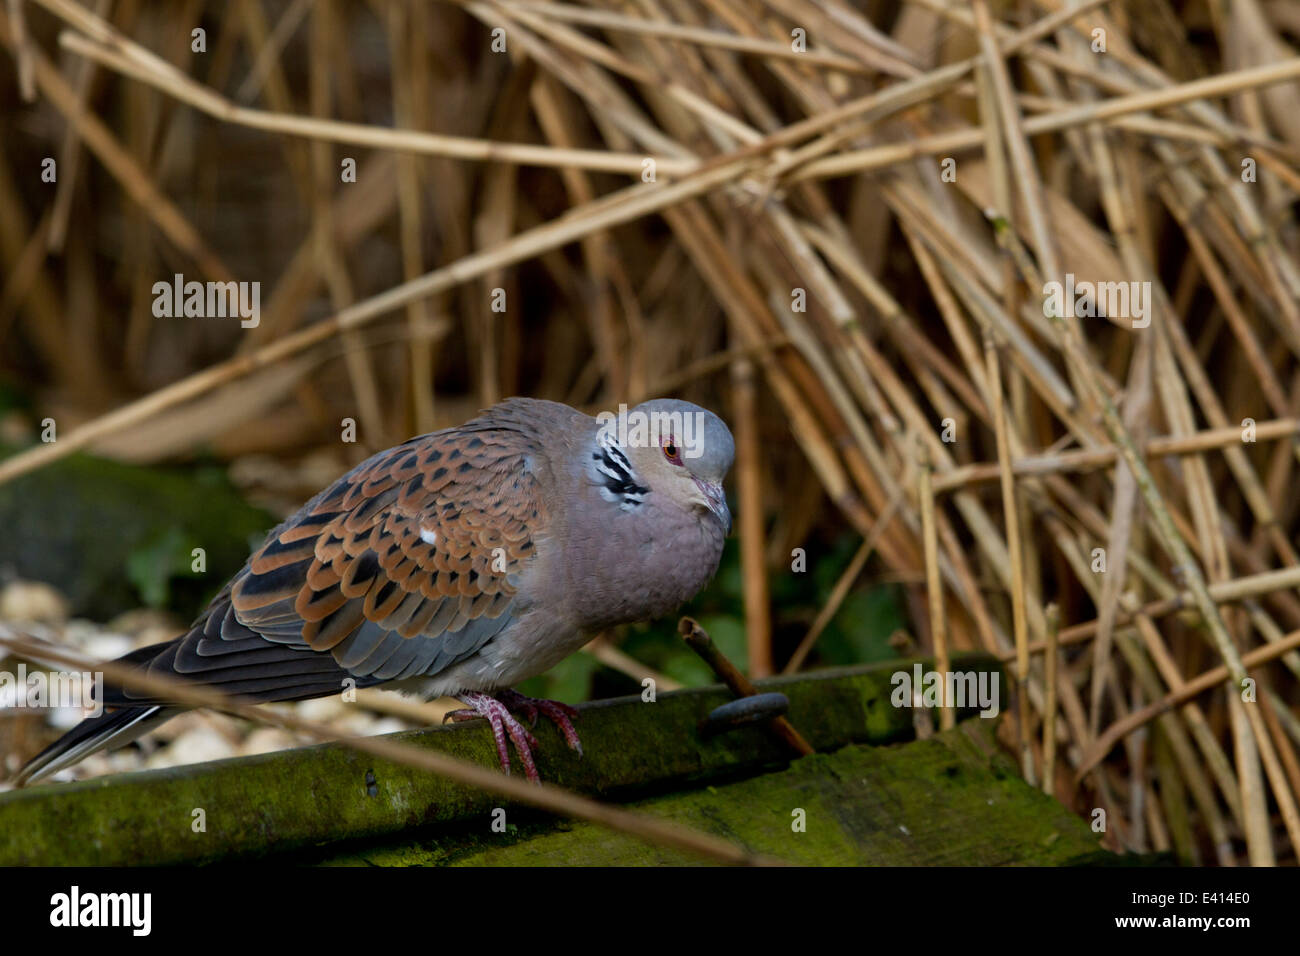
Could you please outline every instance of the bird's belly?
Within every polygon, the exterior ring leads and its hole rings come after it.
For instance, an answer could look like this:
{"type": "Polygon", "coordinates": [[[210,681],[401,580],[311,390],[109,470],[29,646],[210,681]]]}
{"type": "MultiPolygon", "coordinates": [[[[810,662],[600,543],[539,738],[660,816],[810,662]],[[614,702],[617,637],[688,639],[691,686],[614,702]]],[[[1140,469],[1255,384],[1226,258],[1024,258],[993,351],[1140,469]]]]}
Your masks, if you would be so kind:
{"type": "Polygon", "coordinates": [[[415,678],[392,685],[397,689],[429,698],[454,695],[468,691],[490,692],[509,687],[548,670],[589,642],[593,636],[590,632],[539,621],[530,615],[526,615],[511,624],[470,657],[432,676],[415,678]]]}

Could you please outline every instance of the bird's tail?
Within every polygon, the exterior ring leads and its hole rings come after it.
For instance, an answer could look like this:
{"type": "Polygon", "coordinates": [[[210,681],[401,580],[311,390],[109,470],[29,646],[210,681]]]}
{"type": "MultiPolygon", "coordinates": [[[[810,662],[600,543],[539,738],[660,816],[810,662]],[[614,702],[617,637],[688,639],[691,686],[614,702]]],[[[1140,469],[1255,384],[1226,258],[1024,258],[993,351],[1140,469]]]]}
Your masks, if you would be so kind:
{"type": "MultiPolygon", "coordinates": [[[[144,699],[132,700],[123,688],[113,685],[104,686],[101,702],[105,707],[99,716],[85,718],[25,764],[14,779],[14,785],[20,787],[37,782],[73,765],[93,753],[122,746],[136,739],[186,709],[154,700],[144,699]]],[[[116,663],[144,667],[168,644],[164,642],[137,649],[117,659],[116,663]]]]}
{"type": "Polygon", "coordinates": [[[160,704],[124,708],[109,710],[98,716],[85,719],[35,756],[20,770],[14,781],[16,786],[21,787],[34,783],[75,764],[91,754],[101,750],[123,746],[181,712],[182,708],[160,704]]]}

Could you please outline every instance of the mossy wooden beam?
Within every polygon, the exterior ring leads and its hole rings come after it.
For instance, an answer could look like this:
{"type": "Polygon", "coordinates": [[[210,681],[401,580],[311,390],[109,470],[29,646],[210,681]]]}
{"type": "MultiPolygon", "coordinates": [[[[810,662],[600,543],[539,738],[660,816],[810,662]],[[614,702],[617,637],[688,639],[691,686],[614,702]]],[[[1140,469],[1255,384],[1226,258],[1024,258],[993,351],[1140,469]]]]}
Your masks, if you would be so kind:
{"type": "MultiPolygon", "coordinates": [[[[1020,778],[1011,759],[996,748],[993,721],[973,719],[926,740],[885,747],[855,745],[797,760],[786,769],[729,783],[661,795],[632,803],[630,809],[718,835],[750,849],[794,864],[850,866],[1009,865],[1056,866],[1118,863],[1120,858],[1102,849],[1086,822],[1020,778]]],[[[357,849],[313,861],[328,865],[583,866],[695,865],[698,859],[583,822],[566,825],[511,812],[508,826],[494,830],[489,814],[456,831],[357,849]]]]}
{"type": "MultiPolygon", "coordinates": [[[[133,865],[230,860],[347,840],[375,840],[415,828],[448,823],[501,806],[503,799],[430,774],[379,760],[339,744],[328,744],[256,756],[44,786],[0,795],[0,865],[133,865]]],[[[591,795],[623,800],[641,793],[698,785],[788,763],[790,752],[759,727],[745,727],[704,740],[696,728],[708,711],[732,698],[721,686],[660,694],[654,703],[633,697],[582,704],[579,728],[587,755],[572,754],[550,723],[538,721],[538,768],[548,781],[591,795]]],[[[887,743],[911,737],[913,711],[890,705],[892,674],[912,667],[910,660],[759,681],[761,689],[784,692],[790,699],[789,719],[817,750],[826,751],[851,743],[887,743]]],[[[393,735],[396,739],[495,767],[495,750],[486,724],[478,722],[393,735]]],[[[983,654],[956,656],[953,668],[1002,675],[998,663],[983,654]]]]}

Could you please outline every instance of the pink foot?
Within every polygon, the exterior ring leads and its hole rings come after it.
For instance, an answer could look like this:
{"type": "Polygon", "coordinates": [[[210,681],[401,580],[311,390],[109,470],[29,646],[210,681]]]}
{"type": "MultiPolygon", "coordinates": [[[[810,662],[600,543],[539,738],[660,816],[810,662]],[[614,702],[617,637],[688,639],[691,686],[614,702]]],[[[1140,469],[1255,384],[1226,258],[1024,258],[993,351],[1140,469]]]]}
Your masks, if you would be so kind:
{"type": "Polygon", "coordinates": [[[529,732],[510,712],[506,705],[490,695],[474,692],[457,695],[471,709],[453,711],[447,714],[444,720],[460,721],[482,717],[488,720],[492,730],[501,766],[506,775],[510,775],[510,761],[506,739],[507,733],[518,751],[527,779],[535,782],[541,782],[532,755],[531,748],[537,746],[537,741],[529,732]]]}
{"type": "Polygon", "coordinates": [[[575,708],[557,701],[529,698],[508,688],[501,691],[495,696],[512,711],[522,710],[528,718],[531,724],[535,725],[538,711],[550,719],[562,733],[569,747],[581,756],[584,752],[572,721],[578,717],[578,712],[575,708]]]}
{"type": "Polygon", "coordinates": [[[444,719],[458,722],[481,717],[488,720],[493,732],[501,765],[505,773],[510,774],[510,763],[506,739],[507,735],[514,744],[528,779],[536,782],[540,780],[531,751],[537,744],[536,738],[515,718],[512,712],[522,712],[531,724],[535,725],[538,713],[543,714],[555,724],[565,738],[567,745],[581,756],[583,752],[580,741],[572,722],[579,715],[575,708],[557,701],[529,698],[510,689],[505,689],[493,695],[473,692],[457,695],[470,709],[449,712],[444,719]]]}

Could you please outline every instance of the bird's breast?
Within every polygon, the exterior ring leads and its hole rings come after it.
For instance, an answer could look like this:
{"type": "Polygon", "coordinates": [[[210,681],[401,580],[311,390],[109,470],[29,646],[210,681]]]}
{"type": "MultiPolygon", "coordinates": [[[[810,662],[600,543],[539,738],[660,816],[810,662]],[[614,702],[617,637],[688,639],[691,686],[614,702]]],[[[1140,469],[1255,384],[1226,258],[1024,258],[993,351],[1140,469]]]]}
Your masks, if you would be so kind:
{"type": "Polygon", "coordinates": [[[723,530],[710,516],[646,506],[641,512],[612,514],[602,526],[571,542],[571,557],[567,571],[572,594],[579,596],[574,607],[585,628],[596,630],[618,624],[653,619],[672,612],[696,595],[709,582],[717,570],[724,544],[723,530]]]}

